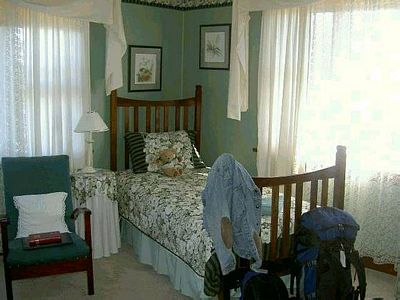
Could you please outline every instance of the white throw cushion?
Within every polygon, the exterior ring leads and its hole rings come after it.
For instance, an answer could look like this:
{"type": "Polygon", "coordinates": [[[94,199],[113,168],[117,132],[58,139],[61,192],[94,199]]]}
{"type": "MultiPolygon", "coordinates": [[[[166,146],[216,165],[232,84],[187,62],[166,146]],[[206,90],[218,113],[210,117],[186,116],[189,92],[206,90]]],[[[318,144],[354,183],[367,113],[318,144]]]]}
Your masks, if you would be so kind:
{"type": "Polygon", "coordinates": [[[15,196],[13,198],[15,207],[19,210],[18,226],[18,230],[16,238],[26,237],[32,234],[56,231],[62,232],[69,232],[64,218],[65,214],[65,200],[67,197],[67,193],[63,192],[55,192],[55,193],[15,196]]]}
{"type": "Polygon", "coordinates": [[[143,151],[146,153],[146,161],[148,164],[148,171],[153,172],[162,172],[162,169],[167,168],[176,168],[178,169],[193,168],[192,157],[192,145],[189,137],[187,131],[175,131],[173,132],[148,133],[144,139],[145,143],[145,147],[143,151]],[[162,161],[161,157],[166,150],[172,155],[166,155],[166,161],[162,161]]]}

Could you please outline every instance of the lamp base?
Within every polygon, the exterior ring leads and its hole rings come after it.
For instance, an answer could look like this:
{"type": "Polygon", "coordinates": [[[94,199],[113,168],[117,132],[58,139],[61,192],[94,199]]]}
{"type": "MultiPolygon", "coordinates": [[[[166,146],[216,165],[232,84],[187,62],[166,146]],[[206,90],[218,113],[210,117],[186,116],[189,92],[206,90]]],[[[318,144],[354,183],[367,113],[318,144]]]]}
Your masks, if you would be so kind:
{"type": "Polygon", "coordinates": [[[80,170],[81,173],[95,173],[96,171],[96,169],[90,166],[87,166],[80,170]]]}

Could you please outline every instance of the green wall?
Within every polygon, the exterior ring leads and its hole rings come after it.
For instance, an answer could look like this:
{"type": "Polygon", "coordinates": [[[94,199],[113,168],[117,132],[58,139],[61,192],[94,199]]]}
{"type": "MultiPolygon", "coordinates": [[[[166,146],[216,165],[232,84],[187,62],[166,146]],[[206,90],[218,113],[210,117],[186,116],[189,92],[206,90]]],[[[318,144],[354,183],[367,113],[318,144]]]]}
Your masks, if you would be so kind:
{"type": "MultiPolygon", "coordinates": [[[[183,12],[175,10],[132,4],[122,3],[123,18],[127,45],[162,46],[162,90],[159,92],[139,92],[128,93],[127,81],[128,75],[128,49],[122,60],[123,69],[124,86],[118,90],[118,95],[129,98],[146,99],[154,99],[179,98],[182,94],[182,44],[183,22],[183,12]]],[[[90,31],[91,78],[92,109],[98,112],[103,118],[106,124],[110,125],[110,99],[105,94],[104,76],[105,60],[105,28],[101,25],[91,23],[90,31]]],[[[109,168],[110,164],[109,155],[110,151],[109,140],[110,132],[94,134],[95,143],[94,146],[94,166],[101,168],[109,168]]],[[[118,142],[118,167],[123,169],[123,142],[120,138],[118,142]]],[[[122,131],[122,123],[120,127],[122,131]]]]}
{"type": "MultiPolygon", "coordinates": [[[[221,154],[225,152],[232,153],[248,170],[251,174],[256,175],[256,154],[252,150],[257,144],[257,104],[256,100],[257,90],[257,68],[261,15],[256,13],[251,15],[250,28],[250,77],[249,112],[243,113],[241,122],[226,118],[229,72],[225,70],[209,70],[199,69],[199,25],[231,23],[231,7],[216,8],[182,11],[123,3],[122,7],[127,44],[163,46],[162,92],[127,93],[127,54],[123,58],[124,86],[118,90],[118,94],[129,98],[150,99],[161,99],[185,97],[193,95],[196,84],[201,84],[203,88],[201,155],[208,165],[212,165],[213,161],[221,154]]],[[[104,85],[105,29],[100,25],[92,24],[90,28],[92,108],[100,113],[108,125],[109,123],[109,98],[105,96],[104,85]]],[[[95,146],[94,163],[96,167],[109,168],[109,132],[95,134],[95,146]]],[[[122,158],[122,140],[118,144],[118,157],[122,158]]],[[[122,169],[123,161],[119,159],[118,166],[122,169]]]]}
{"type": "MultiPolygon", "coordinates": [[[[228,96],[229,70],[213,70],[199,69],[199,25],[231,23],[231,7],[222,7],[187,11],[184,15],[184,57],[183,86],[184,96],[192,94],[195,84],[201,84],[203,88],[201,155],[209,166],[218,156],[225,152],[233,154],[236,159],[244,165],[251,174],[256,174],[256,153],[251,150],[257,146],[256,92],[257,88],[257,64],[254,59],[251,60],[249,111],[242,114],[241,122],[226,118],[228,96]]],[[[258,59],[259,32],[251,31],[250,38],[250,56],[258,59]]],[[[253,15],[251,21],[251,27],[261,28],[253,25],[260,22],[260,15],[253,15]]]]}

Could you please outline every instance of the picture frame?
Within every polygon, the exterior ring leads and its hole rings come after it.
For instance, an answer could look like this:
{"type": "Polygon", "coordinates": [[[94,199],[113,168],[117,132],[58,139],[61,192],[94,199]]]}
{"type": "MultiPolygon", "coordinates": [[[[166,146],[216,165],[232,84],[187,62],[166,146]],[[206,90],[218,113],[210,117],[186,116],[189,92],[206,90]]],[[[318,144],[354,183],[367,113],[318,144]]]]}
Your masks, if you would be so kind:
{"type": "Polygon", "coordinates": [[[161,91],[162,83],[162,47],[154,46],[149,46],[129,45],[128,68],[128,92],[151,91],[161,91]]]}
{"type": "Polygon", "coordinates": [[[230,58],[231,24],[213,24],[211,25],[200,25],[200,38],[199,61],[199,69],[229,70],[230,58]]]}

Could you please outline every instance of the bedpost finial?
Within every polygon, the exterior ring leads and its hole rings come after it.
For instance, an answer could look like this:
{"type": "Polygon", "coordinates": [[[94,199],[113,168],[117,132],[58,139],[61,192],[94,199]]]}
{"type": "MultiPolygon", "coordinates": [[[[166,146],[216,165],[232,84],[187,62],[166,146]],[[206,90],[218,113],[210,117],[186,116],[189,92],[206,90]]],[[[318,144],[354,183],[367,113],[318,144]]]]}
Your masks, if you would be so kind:
{"type": "Polygon", "coordinates": [[[346,146],[340,145],[339,144],[336,148],[338,153],[339,152],[344,152],[345,154],[346,150],[346,146]]]}
{"type": "Polygon", "coordinates": [[[342,145],[339,145],[335,148],[337,149],[336,154],[336,163],[338,164],[339,160],[341,163],[342,161],[345,166],[346,156],[346,147],[342,145]]]}
{"type": "Polygon", "coordinates": [[[202,94],[202,86],[200,85],[196,85],[196,89],[195,92],[196,96],[198,96],[202,94]]]}
{"type": "Polygon", "coordinates": [[[344,209],[345,184],[346,164],[346,147],[341,145],[337,145],[336,160],[336,171],[334,187],[334,194],[333,201],[334,207],[336,207],[340,209],[344,209]]]}

